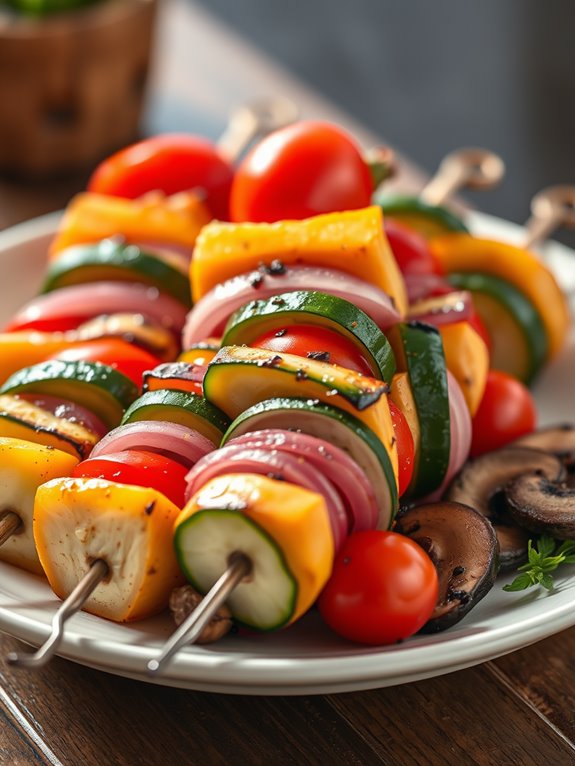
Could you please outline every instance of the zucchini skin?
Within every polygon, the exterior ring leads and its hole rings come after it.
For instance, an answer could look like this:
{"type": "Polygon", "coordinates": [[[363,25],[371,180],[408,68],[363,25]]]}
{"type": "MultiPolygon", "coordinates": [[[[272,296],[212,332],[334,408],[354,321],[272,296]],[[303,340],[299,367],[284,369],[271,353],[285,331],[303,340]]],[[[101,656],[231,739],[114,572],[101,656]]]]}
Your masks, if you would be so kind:
{"type": "MultiPolygon", "coordinates": [[[[494,327],[490,333],[495,357],[494,367],[519,377],[526,385],[530,385],[544,366],[549,356],[549,346],[548,335],[539,313],[531,301],[510,282],[490,274],[456,272],[448,275],[447,280],[454,286],[471,291],[475,299],[483,295],[499,304],[516,326],[523,337],[524,353],[527,363],[520,369],[511,366],[511,360],[517,356],[517,350],[509,347],[503,332],[494,327]]],[[[489,331],[491,325],[488,314],[481,316],[489,331]]]]}
{"type": "Polygon", "coordinates": [[[441,336],[436,328],[419,322],[412,322],[396,326],[389,336],[400,368],[407,371],[417,412],[420,430],[420,451],[415,457],[415,466],[413,479],[405,495],[410,498],[419,498],[431,493],[440,486],[448,468],[450,452],[450,416],[446,365],[441,336]]]}
{"type": "Polygon", "coordinates": [[[315,291],[295,291],[281,294],[268,299],[251,301],[236,311],[228,321],[221,342],[221,346],[240,345],[250,345],[257,337],[270,330],[298,324],[315,325],[334,331],[352,341],[370,363],[374,377],[390,382],[396,369],[395,359],[390,345],[385,335],[370,317],[351,303],[339,297],[315,291]]]}

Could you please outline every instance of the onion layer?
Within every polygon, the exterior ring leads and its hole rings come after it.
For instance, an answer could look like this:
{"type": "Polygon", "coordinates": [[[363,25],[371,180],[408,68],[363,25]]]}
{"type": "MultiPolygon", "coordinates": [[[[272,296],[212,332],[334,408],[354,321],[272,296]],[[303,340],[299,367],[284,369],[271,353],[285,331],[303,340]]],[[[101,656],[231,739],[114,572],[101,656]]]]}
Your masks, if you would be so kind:
{"type": "Polygon", "coordinates": [[[255,299],[266,299],[279,293],[296,291],[304,289],[322,292],[346,299],[365,312],[382,329],[389,328],[401,319],[389,296],[378,288],[360,279],[336,270],[306,266],[295,266],[281,269],[277,273],[272,270],[259,270],[239,275],[216,286],[198,301],[188,315],[183,335],[183,348],[188,348],[210,336],[220,337],[231,314],[241,306],[255,299]]]}
{"type": "Polygon", "coordinates": [[[208,439],[197,431],[181,424],[158,421],[136,421],[118,427],[109,432],[92,450],[90,457],[94,457],[130,449],[137,449],[149,451],[164,455],[173,459],[187,467],[191,467],[204,456],[215,449],[214,444],[208,439]]]}
{"type": "Polygon", "coordinates": [[[91,283],[67,286],[37,297],[23,306],[10,323],[10,330],[15,331],[39,320],[66,318],[72,316],[79,316],[87,319],[103,315],[119,313],[129,313],[140,314],[177,334],[181,332],[185,322],[187,310],[179,301],[153,287],[137,283],[128,283],[104,281],[91,283]]]}
{"type": "Polygon", "coordinates": [[[96,435],[100,440],[108,431],[108,427],[91,411],[73,402],[49,395],[31,394],[18,394],[18,398],[28,401],[46,411],[57,417],[82,425],[96,435]]]}

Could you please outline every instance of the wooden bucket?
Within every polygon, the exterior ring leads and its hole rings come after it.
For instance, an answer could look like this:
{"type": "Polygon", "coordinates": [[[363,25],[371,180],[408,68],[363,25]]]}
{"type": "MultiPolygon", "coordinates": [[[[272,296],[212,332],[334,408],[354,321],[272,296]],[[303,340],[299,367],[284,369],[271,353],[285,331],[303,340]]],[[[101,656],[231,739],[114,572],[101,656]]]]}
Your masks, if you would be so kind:
{"type": "Polygon", "coordinates": [[[0,169],[16,175],[40,177],[88,168],[113,151],[137,138],[151,54],[156,0],[106,0],[98,5],[40,20],[34,20],[4,15],[0,16],[0,169]]]}

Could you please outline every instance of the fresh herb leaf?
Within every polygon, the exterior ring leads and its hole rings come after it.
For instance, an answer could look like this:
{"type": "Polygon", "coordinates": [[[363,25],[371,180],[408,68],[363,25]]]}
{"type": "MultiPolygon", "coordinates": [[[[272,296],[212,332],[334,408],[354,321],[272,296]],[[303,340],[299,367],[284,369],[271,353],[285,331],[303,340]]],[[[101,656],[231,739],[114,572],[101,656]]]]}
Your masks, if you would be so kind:
{"type": "Polygon", "coordinates": [[[566,540],[559,543],[550,535],[545,533],[535,542],[529,539],[528,546],[528,562],[517,568],[520,573],[510,584],[503,586],[503,590],[509,592],[524,590],[532,586],[540,585],[548,590],[552,590],[554,586],[552,573],[563,563],[575,563],[575,540],[566,540]]]}

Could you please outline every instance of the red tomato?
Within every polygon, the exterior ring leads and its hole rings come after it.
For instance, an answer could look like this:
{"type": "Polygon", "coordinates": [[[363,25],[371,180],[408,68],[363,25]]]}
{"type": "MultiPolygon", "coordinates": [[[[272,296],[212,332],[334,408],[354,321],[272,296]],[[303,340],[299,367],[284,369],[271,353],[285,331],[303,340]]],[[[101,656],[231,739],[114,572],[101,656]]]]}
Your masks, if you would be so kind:
{"type": "Polygon", "coordinates": [[[88,320],[90,317],[82,316],[50,317],[44,318],[40,315],[37,319],[26,321],[13,321],[9,322],[3,331],[6,332],[32,331],[45,332],[64,332],[75,329],[80,325],[88,320]]]}
{"type": "Polygon", "coordinates": [[[157,189],[169,195],[197,188],[205,192],[207,204],[214,216],[224,220],[228,218],[229,195],[233,176],[232,166],[219,155],[216,146],[206,139],[186,134],[166,134],[149,138],[121,150],[105,160],[97,167],[88,183],[88,191],[133,199],[157,189]]]}
{"type": "Polygon", "coordinates": [[[439,263],[433,254],[426,239],[418,233],[398,223],[394,220],[385,218],[384,230],[395,258],[402,273],[406,275],[436,274],[440,276],[443,272],[439,263]]]}
{"type": "Polygon", "coordinates": [[[327,352],[327,357],[318,359],[373,377],[372,367],[356,345],[350,340],[329,329],[308,325],[295,325],[284,328],[278,328],[264,334],[251,343],[252,347],[269,349],[278,353],[288,353],[303,357],[315,356],[327,352]]]}
{"type": "Polygon", "coordinates": [[[161,361],[150,353],[121,339],[113,338],[103,338],[76,345],[55,353],[47,358],[68,361],[99,361],[112,367],[128,377],[141,387],[143,373],[159,365],[161,361]]]}
{"type": "Polygon", "coordinates": [[[178,508],[182,508],[185,504],[186,477],[188,469],[174,460],[165,456],[142,450],[126,450],[121,452],[104,455],[82,461],[73,469],[72,477],[79,478],[99,478],[120,483],[153,488],[161,492],[173,502],[178,508]]]}
{"type": "Polygon", "coordinates": [[[489,370],[484,395],[472,422],[473,428],[470,456],[475,457],[479,455],[502,447],[518,438],[535,430],[537,417],[535,403],[529,391],[524,384],[508,374],[495,370],[489,370]]]}
{"type": "Polygon", "coordinates": [[[324,213],[362,208],[370,205],[373,185],[369,169],[353,139],[341,129],[329,123],[302,121],[270,134],[254,147],[238,167],[232,186],[230,208],[232,221],[272,222],[284,219],[301,219],[324,213]]]}
{"type": "Polygon", "coordinates": [[[398,479],[399,486],[398,489],[399,495],[401,498],[411,481],[414,468],[414,442],[412,434],[407,421],[402,412],[392,400],[388,398],[389,405],[395,437],[397,444],[399,470],[398,479]]]}
{"type": "Polygon", "coordinates": [[[319,599],[319,609],[323,618],[332,629],[345,638],[362,643],[376,645],[393,643],[406,638],[419,630],[428,620],[436,604],[438,596],[438,580],[435,567],[426,552],[412,540],[397,533],[373,530],[355,533],[348,538],[336,556],[332,574],[319,599]]]}

